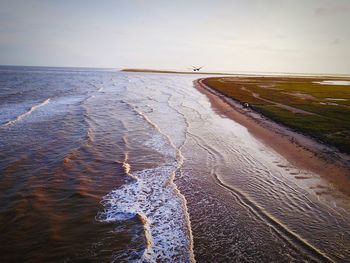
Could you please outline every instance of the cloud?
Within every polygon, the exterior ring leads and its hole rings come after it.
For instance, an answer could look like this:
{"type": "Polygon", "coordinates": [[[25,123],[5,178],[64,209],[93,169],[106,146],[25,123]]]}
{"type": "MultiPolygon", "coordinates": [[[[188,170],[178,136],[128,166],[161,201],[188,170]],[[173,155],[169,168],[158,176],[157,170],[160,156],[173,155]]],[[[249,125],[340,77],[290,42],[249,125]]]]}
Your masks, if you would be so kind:
{"type": "Polygon", "coordinates": [[[258,50],[273,52],[296,52],[299,50],[288,48],[278,47],[266,45],[251,45],[250,48],[258,50]]]}
{"type": "Polygon", "coordinates": [[[279,39],[285,39],[288,37],[284,34],[277,34],[273,36],[276,38],[279,39]]]}
{"type": "Polygon", "coordinates": [[[315,15],[318,16],[327,16],[331,15],[342,14],[349,13],[350,11],[350,7],[348,6],[334,6],[336,7],[331,7],[323,8],[325,7],[320,7],[316,9],[315,10],[315,15]]]}
{"type": "Polygon", "coordinates": [[[340,42],[341,41],[337,38],[335,39],[332,41],[331,41],[330,45],[338,45],[340,42]]]}

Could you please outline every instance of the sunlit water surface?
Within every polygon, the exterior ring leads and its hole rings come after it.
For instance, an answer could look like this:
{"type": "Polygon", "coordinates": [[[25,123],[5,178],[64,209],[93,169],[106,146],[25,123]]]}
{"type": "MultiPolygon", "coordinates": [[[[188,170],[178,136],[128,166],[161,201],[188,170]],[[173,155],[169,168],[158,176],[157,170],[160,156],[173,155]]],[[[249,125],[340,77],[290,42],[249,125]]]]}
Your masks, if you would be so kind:
{"type": "Polygon", "coordinates": [[[349,200],[319,176],[292,166],[282,157],[253,137],[245,128],[215,111],[207,98],[193,87],[194,75],[127,73],[112,70],[0,67],[0,74],[0,234],[0,261],[35,262],[193,262],[270,262],[328,261],[346,262],[350,260],[350,231],[349,200]]]}

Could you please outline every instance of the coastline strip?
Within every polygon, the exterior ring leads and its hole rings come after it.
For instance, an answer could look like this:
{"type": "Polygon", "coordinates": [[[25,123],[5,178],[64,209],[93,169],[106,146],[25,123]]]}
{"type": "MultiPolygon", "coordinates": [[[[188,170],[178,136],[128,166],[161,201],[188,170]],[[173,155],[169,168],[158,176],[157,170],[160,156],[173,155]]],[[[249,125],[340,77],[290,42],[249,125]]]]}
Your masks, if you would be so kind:
{"type": "Polygon", "coordinates": [[[336,186],[339,191],[349,196],[350,194],[350,157],[344,154],[338,153],[334,149],[319,143],[311,138],[295,132],[271,120],[252,110],[243,108],[243,106],[232,99],[216,91],[202,82],[203,79],[199,79],[193,82],[198,91],[207,96],[213,109],[219,114],[231,119],[247,128],[250,133],[256,138],[283,156],[292,164],[303,169],[311,171],[321,176],[328,181],[336,186]]]}

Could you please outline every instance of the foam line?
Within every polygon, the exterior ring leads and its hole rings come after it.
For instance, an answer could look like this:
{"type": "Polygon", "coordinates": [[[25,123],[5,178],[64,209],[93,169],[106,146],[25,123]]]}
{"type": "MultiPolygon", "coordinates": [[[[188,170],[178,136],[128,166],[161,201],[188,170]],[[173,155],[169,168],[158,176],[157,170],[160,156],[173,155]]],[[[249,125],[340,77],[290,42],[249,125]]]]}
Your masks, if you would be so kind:
{"type": "Polygon", "coordinates": [[[26,112],[18,116],[14,119],[2,125],[4,127],[8,127],[13,125],[17,123],[17,122],[22,120],[30,115],[36,110],[41,107],[46,105],[50,102],[50,98],[47,99],[41,103],[33,106],[26,112]]]}

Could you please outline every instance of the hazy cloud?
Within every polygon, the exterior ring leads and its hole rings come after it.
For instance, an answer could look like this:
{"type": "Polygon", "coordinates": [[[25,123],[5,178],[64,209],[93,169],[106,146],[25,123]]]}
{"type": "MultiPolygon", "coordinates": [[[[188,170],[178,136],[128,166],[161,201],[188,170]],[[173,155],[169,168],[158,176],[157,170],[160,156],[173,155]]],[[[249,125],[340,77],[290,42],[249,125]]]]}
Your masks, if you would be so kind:
{"type": "Polygon", "coordinates": [[[145,67],[165,69],[183,69],[189,64],[207,64],[206,71],[271,71],[350,74],[348,63],[350,56],[348,46],[350,46],[350,0],[309,0],[305,1],[253,0],[225,0],[211,1],[207,0],[147,1],[134,0],[116,1],[86,1],[0,0],[0,64],[106,67],[145,67]]]}
{"type": "Polygon", "coordinates": [[[334,15],[339,14],[350,13],[350,7],[348,6],[334,6],[336,7],[331,7],[323,8],[325,7],[320,7],[316,9],[315,10],[315,15],[317,16],[321,16],[334,15]]]}
{"type": "Polygon", "coordinates": [[[276,34],[274,37],[278,39],[285,39],[288,37],[286,35],[282,34],[276,34]]]}
{"type": "Polygon", "coordinates": [[[263,50],[263,51],[276,52],[297,52],[297,50],[295,49],[285,48],[281,47],[277,47],[265,45],[258,45],[256,46],[251,46],[252,49],[263,50]]]}
{"type": "Polygon", "coordinates": [[[330,44],[333,45],[338,45],[340,42],[341,41],[337,38],[333,40],[333,42],[332,40],[330,44]]]}

